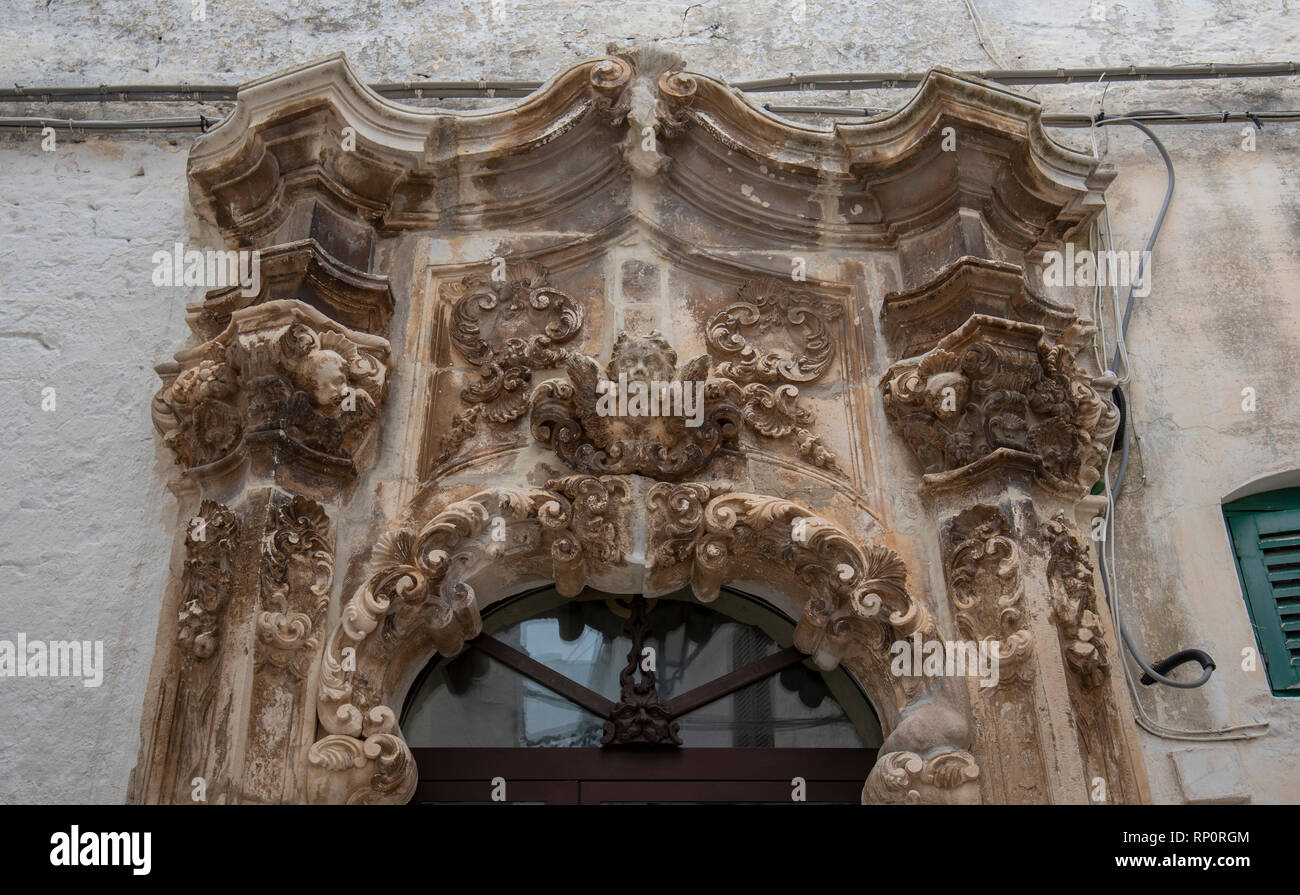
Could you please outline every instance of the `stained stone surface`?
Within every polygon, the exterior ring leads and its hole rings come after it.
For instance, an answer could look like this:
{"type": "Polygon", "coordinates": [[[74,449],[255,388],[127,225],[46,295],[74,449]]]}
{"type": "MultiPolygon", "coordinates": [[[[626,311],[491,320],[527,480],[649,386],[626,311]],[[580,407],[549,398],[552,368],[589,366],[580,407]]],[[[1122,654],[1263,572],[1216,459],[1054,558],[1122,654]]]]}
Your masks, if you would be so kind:
{"type": "MultiPolygon", "coordinates": [[[[158,636],[161,594],[183,557],[174,539],[175,500],[164,488],[177,467],[152,429],[148,405],[159,383],[152,367],[188,342],[183,305],[202,298],[202,289],[154,287],[152,254],[176,241],[215,247],[218,239],[190,210],[184,167],[193,136],[83,137],[58,130],[56,152],[41,152],[39,133],[0,135],[0,416],[6,423],[0,490],[8,498],[0,526],[0,638],[104,640],[107,669],[99,689],[71,680],[0,678],[0,802],[121,802],[138,757],[140,720],[158,636]],[[56,389],[55,411],[40,410],[45,387],[56,389]]],[[[8,4],[0,12],[0,81],[7,84],[238,83],[341,49],[366,81],[495,77],[542,80],[626,37],[648,38],[684,56],[691,69],[736,80],[815,71],[916,71],[932,64],[971,68],[1268,61],[1294,56],[1300,16],[1285,4],[1135,3],[1108,6],[1103,23],[1091,17],[1089,4],[976,3],[1000,63],[982,50],[969,18],[920,4],[808,3],[801,26],[790,3],[501,3],[498,22],[491,3],[209,2],[206,23],[189,22],[189,3],[8,4]]],[[[1207,649],[1220,663],[1212,685],[1195,692],[1142,688],[1148,710],[1171,727],[1205,728],[1268,720],[1269,736],[1234,747],[1232,792],[1245,788],[1255,802],[1300,801],[1300,701],[1271,697],[1262,670],[1240,672],[1237,657],[1253,642],[1219,506],[1249,482],[1300,468],[1300,393],[1294,361],[1300,334],[1300,126],[1268,125],[1245,152],[1240,127],[1215,125],[1161,128],[1178,170],[1178,191],[1156,252],[1152,293],[1138,302],[1129,336],[1133,381],[1126,391],[1143,446],[1135,456],[1117,531],[1123,609],[1150,661],[1191,645],[1207,649]],[[1246,386],[1259,395],[1255,413],[1240,410],[1246,386]]],[[[1107,194],[1116,247],[1141,249],[1165,188],[1164,166],[1137,132],[1114,126],[1097,132],[1097,142],[1120,173],[1107,194]]],[[[1296,108],[1295,79],[1112,86],[1104,99],[1108,114],[1141,105],[1189,111],[1296,108]]],[[[1141,734],[1153,799],[1178,802],[1186,797],[1169,755],[1187,745],[1141,734]]],[[[903,90],[767,95],[756,100],[894,107],[911,95],[903,90]]],[[[1088,85],[1032,90],[1049,111],[1096,111],[1101,91],[1088,85]]],[[[72,110],[94,118],[196,113],[195,106],[104,105],[72,110]]],[[[923,525],[919,505],[904,500],[893,512],[896,526],[923,525]]],[[[338,543],[339,580],[369,541],[338,543]]],[[[1090,290],[1055,295],[1091,315],[1090,290]]],[[[890,455],[901,476],[918,474],[901,446],[890,455]]],[[[1077,149],[1091,147],[1086,131],[1058,135],[1077,149]]],[[[942,572],[917,570],[920,580],[942,584],[942,572]]],[[[2,114],[42,114],[10,103],[2,114]]],[[[394,390],[410,386],[399,365],[394,390]]]]}

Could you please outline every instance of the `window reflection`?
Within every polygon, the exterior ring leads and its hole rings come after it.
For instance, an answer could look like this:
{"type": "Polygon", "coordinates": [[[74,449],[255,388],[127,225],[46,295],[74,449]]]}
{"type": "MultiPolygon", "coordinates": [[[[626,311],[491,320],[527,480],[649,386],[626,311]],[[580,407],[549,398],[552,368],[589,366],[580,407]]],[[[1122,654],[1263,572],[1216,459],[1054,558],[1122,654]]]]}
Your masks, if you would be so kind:
{"type": "MultiPolygon", "coordinates": [[[[604,720],[471,647],[450,661],[437,661],[418,684],[401,724],[408,743],[417,747],[598,747],[604,720]]],[[[680,717],[680,734],[686,747],[773,747],[786,748],[879,746],[881,739],[878,724],[865,699],[842,669],[827,675],[798,664],[680,717]]],[[[652,601],[648,645],[655,649],[659,694],[666,701],[781,650],[777,635],[788,645],[792,626],[774,612],[738,595],[726,595],[706,608],[682,593],[652,601]]],[[[622,629],[627,615],[626,600],[590,593],[569,601],[549,589],[513,603],[484,617],[484,630],[537,661],[616,702],[619,698],[619,672],[627,663],[631,642],[622,629]]]]}

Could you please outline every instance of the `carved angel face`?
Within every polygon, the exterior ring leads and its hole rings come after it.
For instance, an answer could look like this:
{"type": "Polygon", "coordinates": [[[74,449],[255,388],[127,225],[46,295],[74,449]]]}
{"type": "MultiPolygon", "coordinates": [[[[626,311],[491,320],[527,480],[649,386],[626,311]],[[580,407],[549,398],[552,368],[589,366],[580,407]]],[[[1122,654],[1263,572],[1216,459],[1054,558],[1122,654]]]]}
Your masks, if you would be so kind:
{"type": "Polygon", "coordinates": [[[653,380],[667,382],[673,379],[676,367],[676,352],[656,333],[652,332],[647,336],[630,335],[621,332],[613,347],[607,370],[610,380],[617,380],[620,374],[626,374],[627,381],[649,383],[653,380]]]}
{"type": "Polygon", "coordinates": [[[332,410],[338,407],[346,396],[348,387],[347,363],[343,357],[335,351],[324,349],[318,349],[310,352],[302,362],[298,370],[299,385],[310,395],[312,401],[317,407],[327,410],[332,410]]]}

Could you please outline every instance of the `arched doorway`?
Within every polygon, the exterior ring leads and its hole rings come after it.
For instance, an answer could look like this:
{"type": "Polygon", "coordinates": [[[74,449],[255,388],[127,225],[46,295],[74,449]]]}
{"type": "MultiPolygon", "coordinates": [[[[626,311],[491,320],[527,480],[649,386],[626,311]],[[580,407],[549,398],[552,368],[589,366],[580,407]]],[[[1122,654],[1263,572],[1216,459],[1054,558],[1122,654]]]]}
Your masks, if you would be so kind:
{"type": "Polygon", "coordinates": [[[655,599],[611,595],[589,588],[573,599],[545,586],[496,603],[483,613],[483,631],[452,659],[436,656],[410,687],[401,714],[401,729],[420,771],[413,803],[510,801],[580,804],[632,802],[857,802],[882,740],[879,722],[866,697],[846,670],[818,671],[793,644],[794,623],[761,599],[725,587],[714,604],[702,605],[686,589],[655,599]]]}

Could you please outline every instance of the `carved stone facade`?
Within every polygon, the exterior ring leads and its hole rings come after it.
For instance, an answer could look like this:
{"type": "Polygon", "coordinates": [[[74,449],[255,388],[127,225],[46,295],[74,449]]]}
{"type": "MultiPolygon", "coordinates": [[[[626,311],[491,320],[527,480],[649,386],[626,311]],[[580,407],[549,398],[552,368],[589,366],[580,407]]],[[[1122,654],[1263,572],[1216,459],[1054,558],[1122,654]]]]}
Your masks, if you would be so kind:
{"type": "MultiPolygon", "coordinates": [[[[1085,802],[1090,777],[1105,776],[1114,800],[1143,801],[1145,780],[1110,664],[1116,646],[1085,547],[1062,514],[1097,481],[1118,417],[1104,374],[1086,372],[1076,356],[1092,332],[1089,322],[1025,285],[1024,268],[1099,211],[1109,173],[1047,138],[1033,100],[951,72],[931,71],[910,103],[891,116],[823,131],[794,125],[756,109],[724,84],[647,49],[580,64],[507,109],[467,114],[407,108],[375,97],[337,56],[244,87],[232,117],[195,144],[189,171],[193,203],[232,246],[261,252],[264,285],[255,296],[220,289],[190,311],[198,344],[164,366],[153,419],[182,469],[174,485],[186,513],[206,519],[209,542],[178,533],[187,557],[172,594],[180,620],[157,660],[134,801],[186,801],[193,778],[204,778],[211,801],[405,803],[416,789],[416,768],[397,715],[414,678],[435,654],[454,656],[481,631],[484,608],[543,581],[572,597],[589,588],[653,598],[686,586],[707,603],[727,584],[765,598],[790,618],[795,646],[823,671],[843,666],[871,699],[885,737],[862,800],[882,803],[1085,802]],[[998,650],[998,684],[894,669],[894,646],[913,637],[947,652],[962,639],[998,650]],[[947,127],[958,133],[956,152],[939,146],[947,127]]],[[[653,705],[630,702],[627,730],[653,722],[653,705]]]]}

